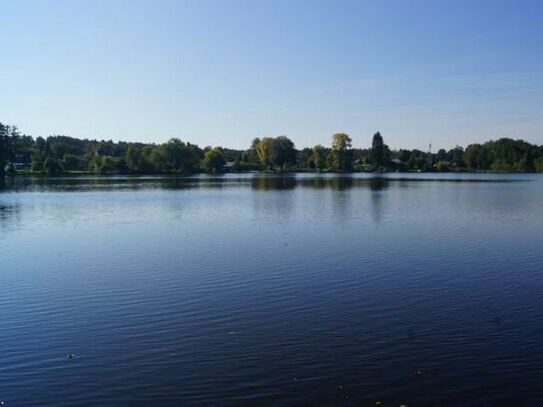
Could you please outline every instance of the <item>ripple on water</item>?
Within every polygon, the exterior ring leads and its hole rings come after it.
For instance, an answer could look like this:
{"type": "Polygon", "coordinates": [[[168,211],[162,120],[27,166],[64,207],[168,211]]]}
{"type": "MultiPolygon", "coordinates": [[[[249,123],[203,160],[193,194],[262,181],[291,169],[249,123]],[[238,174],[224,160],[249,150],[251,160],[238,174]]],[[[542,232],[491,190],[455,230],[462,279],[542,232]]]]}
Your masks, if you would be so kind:
{"type": "Polygon", "coordinates": [[[543,218],[540,209],[542,180],[497,182],[496,176],[458,180],[401,175],[376,184],[364,175],[342,184],[326,176],[323,181],[304,176],[277,183],[243,177],[202,180],[125,179],[26,181],[14,192],[0,193],[0,209],[0,350],[0,393],[10,405],[116,405],[120,404],[209,405],[369,405],[380,399],[385,405],[497,405],[535,404],[543,398],[540,382],[543,350],[541,278],[543,218]]]}

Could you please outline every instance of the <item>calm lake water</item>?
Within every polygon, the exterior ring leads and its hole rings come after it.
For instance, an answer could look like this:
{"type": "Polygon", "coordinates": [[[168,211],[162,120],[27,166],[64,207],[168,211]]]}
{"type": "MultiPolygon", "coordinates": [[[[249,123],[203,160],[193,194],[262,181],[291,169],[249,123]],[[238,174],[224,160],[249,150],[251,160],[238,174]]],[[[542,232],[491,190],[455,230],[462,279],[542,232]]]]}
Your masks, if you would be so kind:
{"type": "Polygon", "coordinates": [[[192,406],[367,406],[379,399],[386,406],[538,406],[543,402],[543,177],[535,175],[487,175],[392,174],[375,177],[367,174],[350,176],[302,175],[281,177],[254,175],[182,178],[7,178],[0,186],[0,398],[8,406],[88,406],[153,405],[192,406]]]}

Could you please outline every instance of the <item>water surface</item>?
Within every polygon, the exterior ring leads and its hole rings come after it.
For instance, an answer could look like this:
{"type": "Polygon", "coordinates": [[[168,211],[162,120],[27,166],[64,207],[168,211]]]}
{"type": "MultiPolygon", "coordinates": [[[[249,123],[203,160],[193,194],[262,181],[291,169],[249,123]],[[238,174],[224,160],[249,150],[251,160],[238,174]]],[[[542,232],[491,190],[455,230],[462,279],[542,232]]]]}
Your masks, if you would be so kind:
{"type": "Polygon", "coordinates": [[[276,405],[369,405],[377,399],[388,405],[431,406],[538,405],[543,398],[543,250],[543,177],[536,175],[469,175],[401,174],[374,176],[364,174],[350,176],[318,175],[276,176],[248,175],[203,176],[183,178],[148,177],[6,178],[0,186],[0,398],[9,406],[52,405],[231,405],[235,406],[276,405]]]}

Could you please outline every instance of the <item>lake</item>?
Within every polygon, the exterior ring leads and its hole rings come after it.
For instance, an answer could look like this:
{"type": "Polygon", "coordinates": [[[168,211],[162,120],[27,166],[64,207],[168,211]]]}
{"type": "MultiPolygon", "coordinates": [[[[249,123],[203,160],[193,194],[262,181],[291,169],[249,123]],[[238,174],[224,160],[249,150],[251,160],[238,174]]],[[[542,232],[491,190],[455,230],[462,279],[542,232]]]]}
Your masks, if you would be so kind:
{"type": "Polygon", "coordinates": [[[369,406],[380,400],[384,406],[536,406],[543,400],[543,179],[541,175],[452,174],[268,175],[230,175],[177,178],[155,177],[6,178],[0,186],[0,398],[8,406],[154,406],[369,406]]]}

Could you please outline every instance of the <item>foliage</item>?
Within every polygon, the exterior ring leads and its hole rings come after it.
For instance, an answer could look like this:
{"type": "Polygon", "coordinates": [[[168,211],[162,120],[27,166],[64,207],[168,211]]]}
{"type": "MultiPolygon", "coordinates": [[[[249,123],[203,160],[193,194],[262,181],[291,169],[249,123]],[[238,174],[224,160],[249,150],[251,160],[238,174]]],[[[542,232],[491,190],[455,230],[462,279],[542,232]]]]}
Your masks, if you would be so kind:
{"type": "Polygon", "coordinates": [[[275,137],[277,138],[265,137],[258,140],[254,146],[254,149],[258,158],[259,162],[269,169],[275,169],[277,168],[282,171],[284,170],[286,165],[290,164],[293,165],[296,161],[296,151],[294,147],[294,143],[286,136],[275,137]]]}
{"type": "Polygon", "coordinates": [[[388,146],[384,142],[383,138],[379,132],[378,132],[373,135],[372,146],[370,152],[370,163],[373,169],[379,170],[383,169],[389,165],[390,157],[388,146]]]}
{"type": "Polygon", "coordinates": [[[72,154],[64,154],[64,156],[59,163],[61,168],[64,172],[73,171],[83,171],[87,170],[88,166],[88,162],[84,156],[72,154]]]}
{"type": "Polygon", "coordinates": [[[299,169],[315,170],[314,164],[312,158],[312,149],[307,147],[306,147],[301,150],[297,151],[296,156],[296,167],[299,169]]]}
{"type": "Polygon", "coordinates": [[[352,153],[351,149],[352,141],[348,135],[344,133],[337,133],[332,136],[332,148],[331,153],[329,157],[330,166],[332,170],[337,171],[350,171],[352,167],[352,153]]]}
{"type": "Polygon", "coordinates": [[[271,157],[271,161],[274,166],[280,168],[282,172],[287,164],[291,164],[291,165],[295,164],[296,160],[296,152],[294,144],[288,137],[284,136],[279,136],[272,141],[271,157]]]}
{"type": "Polygon", "coordinates": [[[325,148],[321,145],[315,145],[312,149],[311,162],[312,160],[313,168],[319,171],[321,171],[325,168],[326,162],[326,152],[325,148]]]}
{"type": "Polygon", "coordinates": [[[436,165],[436,169],[440,172],[445,172],[449,170],[447,163],[443,161],[438,161],[436,165]]]}
{"type": "Polygon", "coordinates": [[[216,173],[222,170],[226,163],[222,150],[222,149],[218,148],[214,148],[206,151],[204,155],[203,165],[206,170],[216,173]]]}
{"type": "Polygon", "coordinates": [[[403,171],[472,171],[543,172],[543,146],[534,145],[522,140],[503,138],[480,144],[471,144],[464,150],[460,145],[449,150],[441,149],[436,153],[402,149],[390,151],[379,132],[374,135],[370,149],[352,149],[352,139],[345,133],[333,134],[331,149],[318,145],[297,151],[292,141],[286,136],[255,138],[247,150],[226,149],[221,147],[201,149],[196,145],[173,138],[162,144],[132,143],[82,139],[61,135],[34,138],[20,133],[17,127],[0,123],[0,174],[27,171],[50,173],[71,172],[148,174],[161,173],[190,174],[205,169],[209,171],[222,171],[226,162],[234,163],[226,170],[239,171],[260,171],[265,170],[284,171],[292,167],[299,171],[309,170],[324,171],[328,169],[343,172],[355,170],[362,171],[369,169],[403,171]]]}
{"type": "Polygon", "coordinates": [[[13,168],[11,165],[16,159],[17,153],[17,149],[20,144],[20,140],[21,140],[19,132],[16,126],[2,125],[4,124],[0,123],[0,175],[6,172],[11,172],[13,168]]]}
{"type": "Polygon", "coordinates": [[[43,165],[43,169],[49,174],[54,174],[59,172],[60,171],[60,167],[56,159],[52,157],[48,156],[44,161],[43,165]]]}
{"type": "Polygon", "coordinates": [[[0,175],[4,174],[5,169],[8,159],[8,149],[9,131],[9,127],[4,125],[0,122],[0,175]]]}
{"type": "Polygon", "coordinates": [[[157,165],[152,160],[151,155],[153,152],[155,147],[151,145],[147,145],[140,143],[129,143],[124,154],[124,163],[126,167],[126,171],[129,173],[138,174],[151,174],[157,171],[157,165]]]}
{"type": "Polygon", "coordinates": [[[543,172],[543,153],[541,156],[534,160],[534,168],[536,172],[543,172]]]}
{"type": "Polygon", "coordinates": [[[539,162],[538,160],[542,155],[541,148],[532,145],[523,140],[515,140],[508,138],[503,138],[493,141],[489,141],[483,144],[472,144],[467,147],[464,156],[465,162],[469,171],[485,171],[489,170],[496,171],[505,171],[532,172],[536,170],[536,166],[539,162]]]}
{"type": "Polygon", "coordinates": [[[259,162],[268,168],[271,167],[271,159],[270,161],[272,138],[268,137],[266,137],[257,140],[253,147],[259,162]]]}

